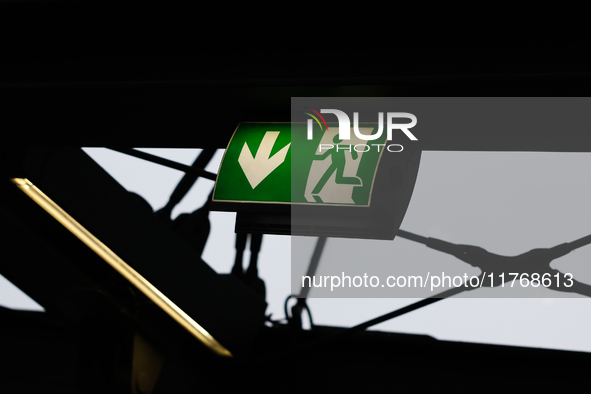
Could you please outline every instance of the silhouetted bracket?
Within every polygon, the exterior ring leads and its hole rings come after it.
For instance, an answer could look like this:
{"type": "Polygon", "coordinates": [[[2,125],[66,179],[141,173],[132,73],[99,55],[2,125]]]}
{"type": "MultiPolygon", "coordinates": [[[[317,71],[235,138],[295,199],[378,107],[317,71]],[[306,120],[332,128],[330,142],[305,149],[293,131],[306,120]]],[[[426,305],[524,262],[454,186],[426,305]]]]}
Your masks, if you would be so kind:
{"type": "Polygon", "coordinates": [[[235,262],[231,272],[231,274],[237,277],[241,278],[244,274],[243,261],[243,257],[248,235],[248,233],[236,233],[236,246],[235,244],[236,253],[235,262]]]}
{"type": "Polygon", "coordinates": [[[253,290],[260,296],[264,299],[266,299],[266,289],[264,281],[258,276],[258,258],[262,243],[263,234],[250,234],[250,258],[249,265],[244,275],[244,282],[253,290]]]}
{"type": "MultiPolygon", "coordinates": [[[[319,261],[326,243],[328,237],[322,236],[319,237],[313,254],[306,275],[310,277],[314,276],[319,264],[319,261]]],[[[306,298],[310,290],[310,287],[303,287],[300,294],[298,298],[306,298]]]]}
{"type": "MultiPolygon", "coordinates": [[[[171,195],[167,204],[159,211],[161,212],[170,218],[170,214],[177,204],[183,199],[201,175],[191,172],[187,172],[179,182],[171,195]]],[[[197,157],[191,166],[192,169],[202,170],[209,163],[216,152],[216,149],[204,149],[197,157]]],[[[211,195],[208,200],[207,205],[211,200],[211,195]]]]}
{"type": "MultiPolygon", "coordinates": [[[[311,325],[313,326],[311,312],[306,302],[306,299],[310,289],[309,287],[303,287],[296,304],[292,307],[291,316],[289,320],[291,325],[298,328],[302,328],[302,324],[301,315],[304,309],[306,309],[309,315],[311,325]]],[[[322,236],[319,237],[307,271],[307,276],[312,277],[314,276],[319,264],[319,261],[326,243],[328,237],[322,236]]]]}

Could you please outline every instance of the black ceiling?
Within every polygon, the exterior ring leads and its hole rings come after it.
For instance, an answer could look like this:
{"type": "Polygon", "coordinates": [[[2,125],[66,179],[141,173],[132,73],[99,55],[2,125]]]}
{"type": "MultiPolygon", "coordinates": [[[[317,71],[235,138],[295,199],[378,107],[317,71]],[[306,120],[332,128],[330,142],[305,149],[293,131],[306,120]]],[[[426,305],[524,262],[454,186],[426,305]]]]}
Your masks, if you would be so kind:
{"type": "Polygon", "coordinates": [[[0,126],[7,131],[7,143],[15,144],[99,146],[115,143],[130,146],[161,146],[224,147],[238,122],[246,120],[289,121],[290,98],[296,96],[372,96],[376,97],[411,96],[590,96],[591,69],[584,35],[539,34],[536,30],[520,36],[510,34],[502,23],[482,34],[467,26],[450,28],[452,21],[427,26],[423,20],[401,24],[399,17],[388,23],[361,18],[357,24],[319,14],[295,14],[289,6],[271,16],[262,12],[252,18],[252,4],[241,7],[219,4],[216,11],[187,1],[181,6],[147,1],[140,5],[118,2],[10,1],[0,3],[1,53],[0,94],[5,104],[0,126]],[[215,129],[217,133],[202,133],[204,129],[215,129]]]}

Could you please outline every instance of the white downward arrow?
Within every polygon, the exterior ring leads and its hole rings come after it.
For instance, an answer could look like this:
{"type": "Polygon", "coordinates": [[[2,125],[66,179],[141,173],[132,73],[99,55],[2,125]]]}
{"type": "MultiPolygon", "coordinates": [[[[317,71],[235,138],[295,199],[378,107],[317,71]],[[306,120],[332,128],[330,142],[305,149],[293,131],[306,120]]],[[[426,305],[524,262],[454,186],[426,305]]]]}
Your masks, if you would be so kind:
{"type": "Polygon", "coordinates": [[[239,156],[238,161],[246,176],[250,184],[253,189],[281,164],[284,162],[287,153],[291,144],[291,142],[270,158],[271,151],[280,132],[277,131],[267,131],[264,136],[255,157],[252,154],[246,141],[239,156]]]}

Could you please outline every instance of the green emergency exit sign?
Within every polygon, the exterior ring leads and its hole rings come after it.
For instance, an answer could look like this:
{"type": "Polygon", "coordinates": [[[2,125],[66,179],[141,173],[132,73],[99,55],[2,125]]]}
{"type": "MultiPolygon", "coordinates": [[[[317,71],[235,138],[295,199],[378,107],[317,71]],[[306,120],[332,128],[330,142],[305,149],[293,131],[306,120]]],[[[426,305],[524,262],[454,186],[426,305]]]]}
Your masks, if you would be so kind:
{"type": "MultiPolygon", "coordinates": [[[[381,156],[390,149],[391,154],[395,154],[397,147],[386,146],[386,138],[385,133],[379,138],[372,140],[359,139],[353,132],[350,140],[339,140],[338,125],[329,125],[326,129],[316,128],[310,140],[305,123],[240,123],[227,147],[217,178],[213,198],[215,202],[294,204],[369,206],[376,172],[381,156]]],[[[359,124],[359,131],[363,134],[370,135],[376,132],[377,124],[359,124]]]]}

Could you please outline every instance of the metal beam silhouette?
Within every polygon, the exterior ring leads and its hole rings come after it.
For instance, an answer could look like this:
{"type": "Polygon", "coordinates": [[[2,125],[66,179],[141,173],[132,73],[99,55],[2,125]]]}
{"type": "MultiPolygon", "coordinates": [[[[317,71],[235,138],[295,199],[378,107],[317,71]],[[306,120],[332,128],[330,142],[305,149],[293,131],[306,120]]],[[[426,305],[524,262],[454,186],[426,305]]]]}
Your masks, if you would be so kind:
{"type": "Polygon", "coordinates": [[[557,270],[550,267],[552,261],[565,255],[576,249],[591,243],[591,234],[569,243],[565,243],[549,248],[542,248],[534,249],[516,256],[505,256],[494,254],[480,247],[469,245],[454,244],[434,238],[428,238],[399,229],[397,235],[403,238],[424,244],[433,249],[450,254],[463,261],[473,266],[481,269],[483,273],[487,273],[482,286],[490,287],[496,283],[500,284],[499,275],[504,274],[505,282],[511,280],[509,273],[529,274],[530,276],[535,273],[541,275],[548,274],[552,277],[551,283],[547,288],[558,291],[579,293],[586,296],[591,297],[591,286],[577,281],[557,270]],[[568,287],[556,285],[563,282],[572,282],[572,286],[568,287]],[[491,283],[488,274],[492,274],[495,280],[491,283]]]}

